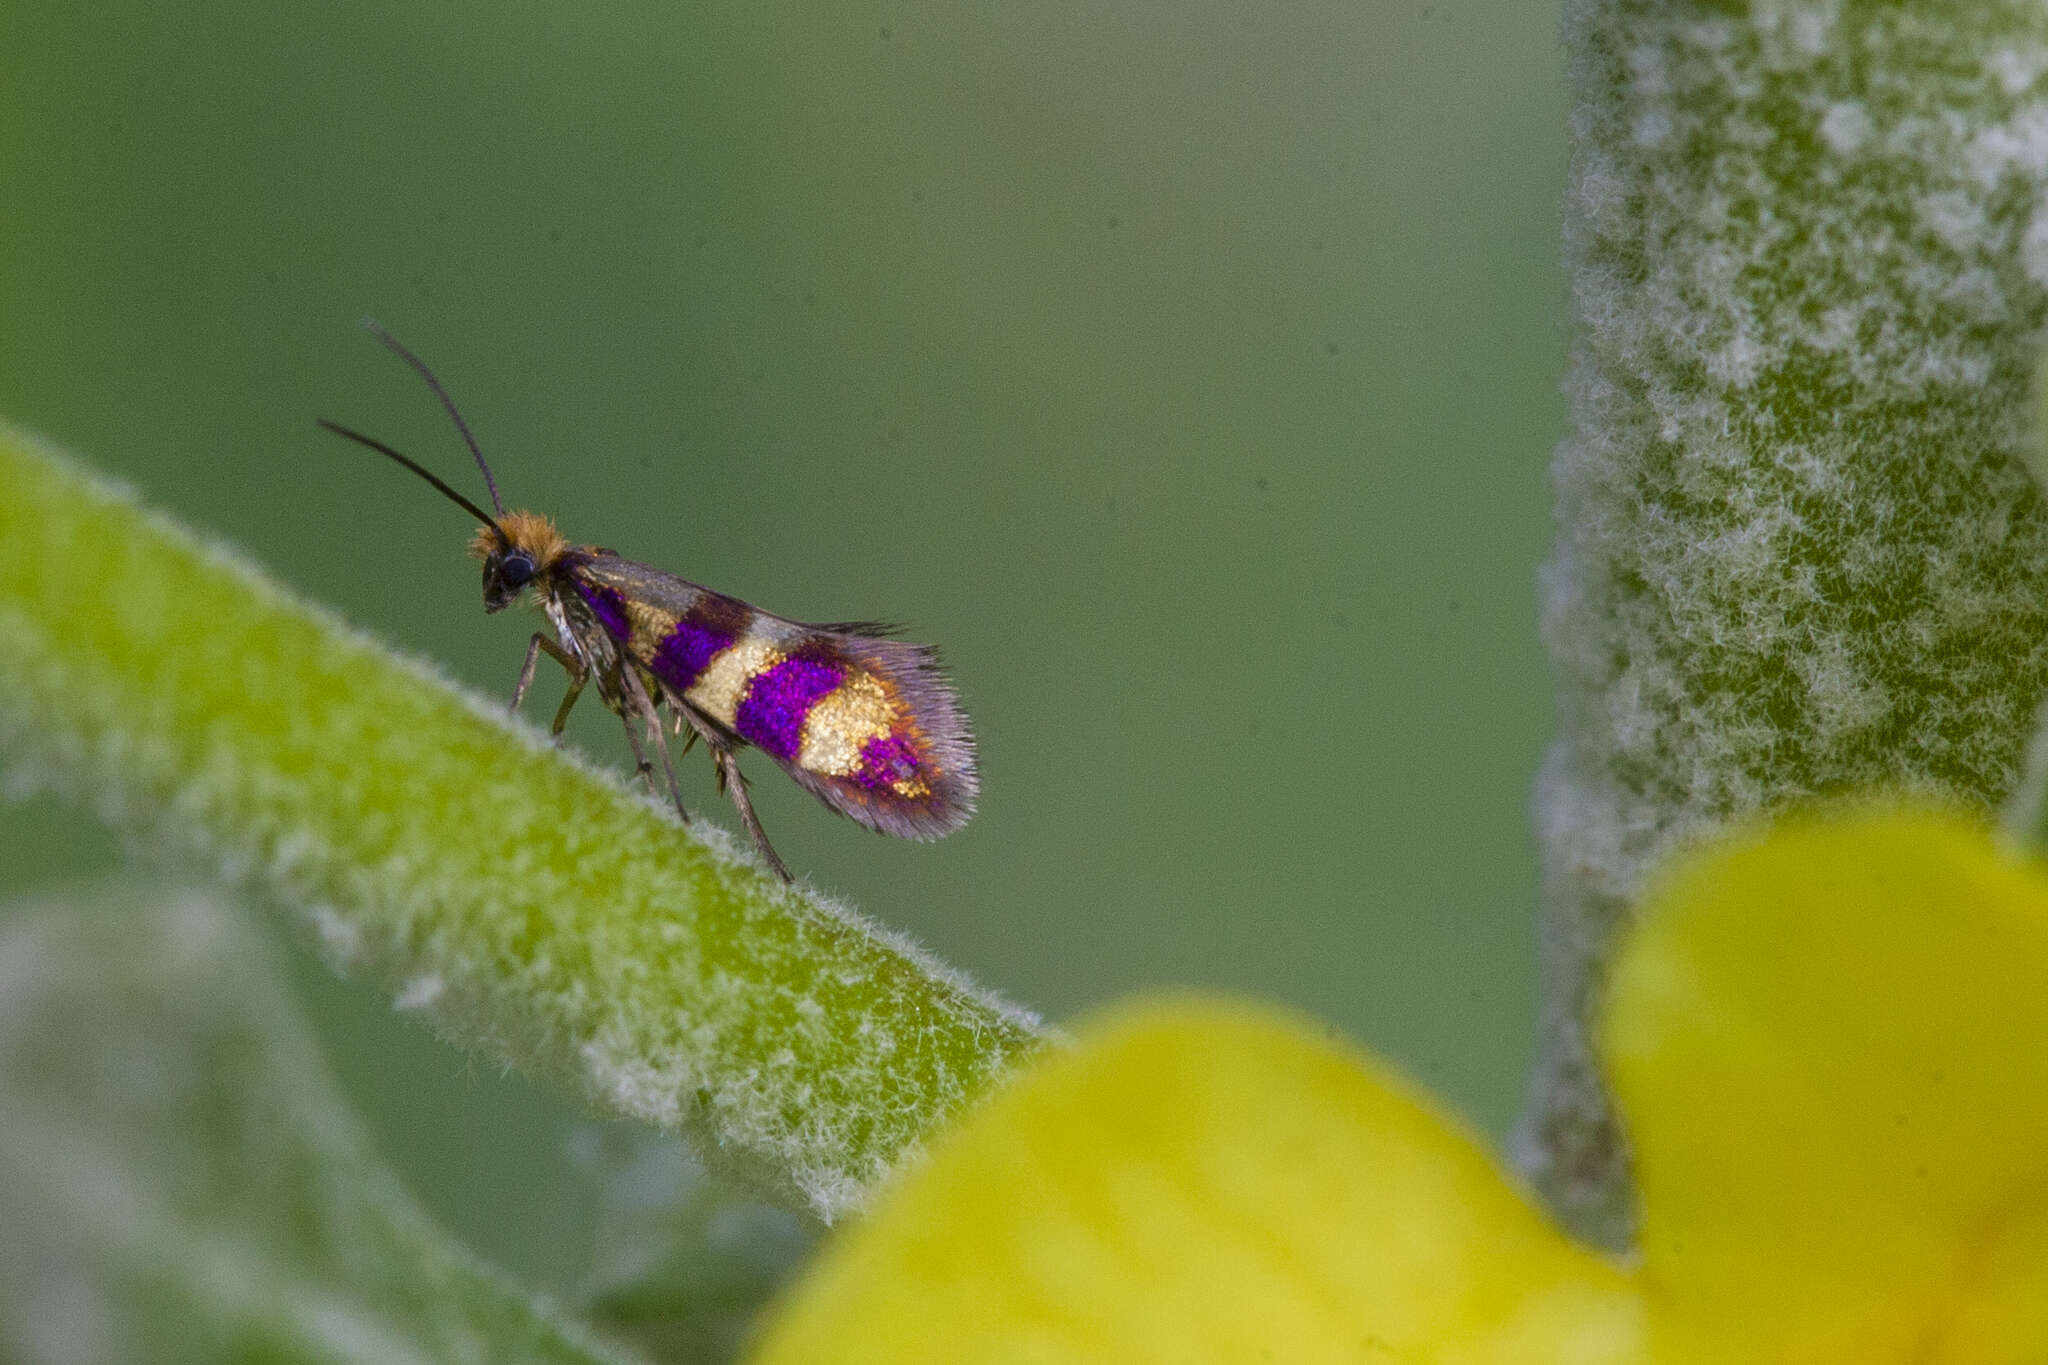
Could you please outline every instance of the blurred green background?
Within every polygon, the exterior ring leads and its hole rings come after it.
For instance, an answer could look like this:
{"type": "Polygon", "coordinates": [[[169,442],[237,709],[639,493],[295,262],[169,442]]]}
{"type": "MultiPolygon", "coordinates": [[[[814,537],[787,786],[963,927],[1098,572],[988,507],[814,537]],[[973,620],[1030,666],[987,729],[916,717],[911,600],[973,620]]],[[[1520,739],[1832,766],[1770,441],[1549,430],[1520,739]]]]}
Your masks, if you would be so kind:
{"type": "MultiPolygon", "coordinates": [[[[10,4],[0,22],[0,412],[80,452],[317,600],[495,698],[509,695],[529,621],[482,615],[465,518],[407,475],[314,429],[317,414],[381,435],[480,497],[468,458],[423,387],[354,325],[374,314],[439,368],[489,452],[509,503],[553,512],[566,531],[800,619],[894,618],[945,649],[980,736],[985,802],[966,831],[933,847],[882,840],[832,816],[755,758],[763,820],[790,865],[1012,996],[1061,1018],[1141,988],[1190,983],[1284,1000],[1391,1058],[1496,1133],[1516,1106],[1533,1011],[1534,857],[1526,794],[1551,722],[1532,575],[1549,542],[1545,466],[1562,418],[1564,288],[1556,254],[1565,142],[1555,15],[1545,6],[1480,3],[877,5],[257,3],[10,4]]],[[[442,1047],[300,953],[299,973],[341,1075],[415,1193],[482,1251],[545,1285],[582,1264],[590,1214],[564,1150],[571,1108],[442,1047]]],[[[40,800],[0,810],[0,887],[8,892],[114,861],[118,849],[80,813],[40,800]]],[[[572,742],[624,766],[617,721],[586,703],[572,742]]],[[[685,795],[729,824],[694,754],[685,795]]],[[[547,672],[531,710],[544,720],[561,691],[547,672]]]]}

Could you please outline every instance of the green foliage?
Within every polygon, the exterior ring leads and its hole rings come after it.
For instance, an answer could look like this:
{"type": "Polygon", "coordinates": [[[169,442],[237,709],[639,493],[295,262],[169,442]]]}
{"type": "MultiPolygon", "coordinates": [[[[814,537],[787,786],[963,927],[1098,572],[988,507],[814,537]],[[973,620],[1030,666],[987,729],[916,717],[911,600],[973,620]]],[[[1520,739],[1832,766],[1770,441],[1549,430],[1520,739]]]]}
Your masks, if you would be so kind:
{"type": "Polygon", "coordinates": [[[283,593],[246,564],[204,545],[20,432],[0,430],[0,759],[10,786],[48,785],[83,798],[120,827],[175,853],[196,854],[299,912],[339,966],[371,973],[454,1041],[563,1084],[601,1110],[684,1130],[714,1166],[826,1221],[849,1209],[936,1124],[1043,1037],[1039,1023],[829,900],[775,882],[715,831],[683,827],[639,793],[547,744],[536,731],[283,593]]]}
{"type": "Polygon", "coordinates": [[[567,1365],[624,1365],[628,1359],[481,1264],[426,1218],[377,1159],[321,1060],[267,946],[246,916],[198,892],[173,895],[127,883],[51,896],[0,914],[0,1278],[0,1356],[26,1361],[281,1362],[356,1365],[519,1360],[567,1365]]]}
{"type": "Polygon", "coordinates": [[[673,1140],[612,1130],[605,1133],[604,1179],[595,1242],[596,1258],[578,1300],[588,1320],[609,1338],[634,1345],[656,1361],[707,1363],[738,1358],[762,1310],[813,1248],[816,1230],[789,1213],[733,1197],[733,1191],[695,1170],[673,1140]]]}

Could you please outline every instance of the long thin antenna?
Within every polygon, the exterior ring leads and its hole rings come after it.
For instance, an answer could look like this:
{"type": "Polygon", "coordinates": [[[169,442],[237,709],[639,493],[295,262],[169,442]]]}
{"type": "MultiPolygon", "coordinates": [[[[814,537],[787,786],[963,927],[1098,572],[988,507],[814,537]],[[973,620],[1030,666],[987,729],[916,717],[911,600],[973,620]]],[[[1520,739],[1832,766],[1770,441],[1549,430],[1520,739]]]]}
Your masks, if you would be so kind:
{"type": "Polygon", "coordinates": [[[498,516],[503,517],[504,511],[492,473],[470,429],[450,396],[427,365],[372,318],[364,318],[360,324],[385,346],[412,367],[425,381],[453,421],[472,454],[485,479],[493,506],[498,516]]]}
{"type": "Polygon", "coordinates": [[[510,543],[496,520],[471,501],[413,460],[378,440],[324,418],[319,418],[316,423],[322,428],[381,453],[421,477],[444,495],[467,511],[493,532],[502,545],[510,543]]]}

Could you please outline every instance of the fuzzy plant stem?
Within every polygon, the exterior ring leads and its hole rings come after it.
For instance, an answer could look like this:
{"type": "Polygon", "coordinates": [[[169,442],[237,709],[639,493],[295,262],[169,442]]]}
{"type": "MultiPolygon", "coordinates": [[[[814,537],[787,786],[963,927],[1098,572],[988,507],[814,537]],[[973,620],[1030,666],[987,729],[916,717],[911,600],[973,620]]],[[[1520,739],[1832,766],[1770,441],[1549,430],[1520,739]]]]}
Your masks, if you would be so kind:
{"type": "Polygon", "coordinates": [[[709,1162],[782,1202],[828,1220],[852,1208],[938,1124],[1046,1035],[1038,1022],[828,899],[780,884],[700,823],[687,829],[635,789],[551,746],[534,729],[280,591],[253,568],[199,541],[29,436],[0,424],[0,776],[14,790],[52,787],[86,800],[115,825],[173,853],[194,854],[299,912],[340,966],[373,975],[446,1036],[510,1065],[563,1083],[597,1110],[684,1130],[709,1162]]]}
{"type": "Polygon", "coordinates": [[[1560,733],[1537,786],[1545,864],[1543,1033],[1515,1149],[1527,1174],[1581,1234],[1614,1246],[1630,1236],[1626,1144],[1601,1087],[1588,1038],[1604,964],[1649,869],[1673,847],[1743,820],[1856,790],[1903,792],[1986,815],[2011,793],[2048,675],[2048,516],[2024,464],[2031,414],[2028,395],[2048,285],[2048,11],[2035,0],[1912,0],[1878,5],[1818,0],[1567,0],[1572,155],[1565,238],[1578,329],[1570,381],[1571,431],[1555,457],[1558,541],[1544,578],[1545,632],[1559,685],[1560,733]]]}

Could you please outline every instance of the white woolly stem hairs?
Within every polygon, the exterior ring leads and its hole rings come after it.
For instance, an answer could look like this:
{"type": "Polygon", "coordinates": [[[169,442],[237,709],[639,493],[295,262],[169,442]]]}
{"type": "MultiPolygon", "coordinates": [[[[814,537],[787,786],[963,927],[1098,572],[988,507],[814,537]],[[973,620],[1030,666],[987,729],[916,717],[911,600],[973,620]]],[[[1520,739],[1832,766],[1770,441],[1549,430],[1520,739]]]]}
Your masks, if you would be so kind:
{"type": "Polygon", "coordinates": [[[1517,1146],[1526,1171],[1579,1231],[1613,1244],[1628,1234],[1625,1144],[1601,1093],[1588,1039],[1602,965],[1649,868],[1676,845],[1745,819],[1853,791],[1904,791],[1987,814],[2011,791],[2048,675],[2048,515],[2024,464],[2030,379],[2048,294],[2048,9],[1993,0],[1852,7],[1826,0],[1725,3],[1569,0],[1566,23],[1573,106],[1565,236],[1578,328],[1570,381],[1571,430],[1555,456],[1558,542],[1544,576],[1544,625],[1559,687],[1560,731],[1536,795],[1546,862],[1544,1034],[1517,1146]]]}

